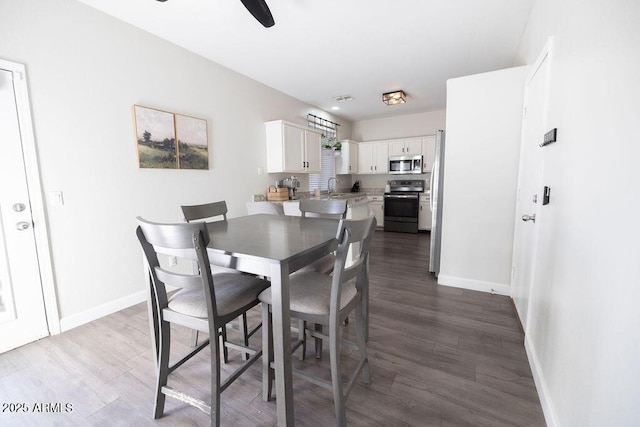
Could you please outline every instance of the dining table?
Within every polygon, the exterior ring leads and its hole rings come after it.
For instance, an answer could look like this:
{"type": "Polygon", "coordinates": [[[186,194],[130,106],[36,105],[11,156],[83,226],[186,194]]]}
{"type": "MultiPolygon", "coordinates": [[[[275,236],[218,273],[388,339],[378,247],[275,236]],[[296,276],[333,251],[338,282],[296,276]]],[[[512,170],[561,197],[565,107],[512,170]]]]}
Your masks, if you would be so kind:
{"type": "MultiPolygon", "coordinates": [[[[289,275],[299,269],[323,257],[337,248],[336,234],[339,224],[339,220],[320,218],[308,218],[293,216],[258,214],[209,223],[208,228],[210,240],[207,250],[211,264],[237,269],[239,271],[270,277],[272,298],[274,365],[277,414],[277,422],[279,426],[294,426],[292,363],[291,347],[290,286],[289,275]]],[[[267,400],[267,381],[263,381],[263,397],[267,400]]]]}

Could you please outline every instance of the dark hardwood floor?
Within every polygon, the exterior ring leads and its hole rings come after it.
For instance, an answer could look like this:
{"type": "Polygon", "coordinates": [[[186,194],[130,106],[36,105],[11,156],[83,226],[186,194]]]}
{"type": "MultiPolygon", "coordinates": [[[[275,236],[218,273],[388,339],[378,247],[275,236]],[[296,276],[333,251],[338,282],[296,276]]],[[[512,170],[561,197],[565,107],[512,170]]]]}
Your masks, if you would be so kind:
{"type": "MultiPolygon", "coordinates": [[[[369,354],[373,384],[355,384],[347,405],[347,422],[353,426],[544,426],[544,419],[523,345],[523,336],[509,298],[436,285],[434,277],[428,273],[429,234],[386,233],[378,231],[372,243],[370,286],[371,297],[369,354]]],[[[197,409],[168,398],[165,416],[159,420],[152,419],[154,373],[146,305],[140,304],[56,336],[46,338],[0,356],[0,426],[144,426],[148,425],[191,426],[207,425],[208,417],[197,409]],[[10,412],[10,403],[30,405],[28,412],[10,412]],[[45,403],[62,406],[40,406],[41,412],[34,412],[34,405],[45,403]]],[[[276,420],[275,401],[263,402],[261,392],[261,366],[258,362],[222,394],[222,424],[229,426],[273,426],[276,420]]],[[[329,391],[294,377],[295,419],[298,426],[326,426],[335,424],[332,396],[329,391]]],[[[177,370],[172,384],[208,401],[209,369],[207,349],[202,355],[177,370]]],[[[190,334],[187,330],[175,329],[173,333],[174,353],[187,352],[190,334]]],[[[321,362],[308,358],[301,367],[316,370],[328,368],[328,353],[321,362]]],[[[355,367],[355,358],[346,350],[342,358],[344,369],[355,367]]],[[[345,335],[352,336],[355,327],[352,322],[343,328],[345,335]]],[[[240,362],[239,354],[231,352],[231,367],[240,362]]],[[[259,321],[259,310],[253,309],[250,319],[259,321]]],[[[256,334],[253,345],[260,346],[260,334],[256,334]]]]}

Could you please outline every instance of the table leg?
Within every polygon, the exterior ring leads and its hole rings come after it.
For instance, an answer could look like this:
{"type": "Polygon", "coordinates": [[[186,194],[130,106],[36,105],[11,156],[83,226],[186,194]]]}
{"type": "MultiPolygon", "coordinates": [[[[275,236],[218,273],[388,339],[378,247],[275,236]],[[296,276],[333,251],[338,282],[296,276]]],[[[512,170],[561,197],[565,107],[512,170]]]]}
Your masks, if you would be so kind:
{"type": "Polygon", "coordinates": [[[290,308],[289,269],[288,265],[276,265],[272,266],[271,281],[272,307],[275,377],[278,426],[294,426],[293,396],[290,331],[290,308]]]}

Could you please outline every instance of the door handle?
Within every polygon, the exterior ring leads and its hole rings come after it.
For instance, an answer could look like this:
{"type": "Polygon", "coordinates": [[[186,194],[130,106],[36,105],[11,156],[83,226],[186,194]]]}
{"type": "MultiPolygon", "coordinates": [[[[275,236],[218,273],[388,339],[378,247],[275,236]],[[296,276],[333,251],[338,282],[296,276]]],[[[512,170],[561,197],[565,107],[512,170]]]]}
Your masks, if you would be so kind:
{"type": "Polygon", "coordinates": [[[29,222],[21,221],[16,224],[16,228],[20,231],[22,231],[26,230],[30,227],[30,223],[29,222]]]}
{"type": "Polygon", "coordinates": [[[522,216],[522,220],[526,222],[529,221],[531,221],[535,223],[536,216],[535,214],[531,215],[528,215],[526,214],[522,216]]]}

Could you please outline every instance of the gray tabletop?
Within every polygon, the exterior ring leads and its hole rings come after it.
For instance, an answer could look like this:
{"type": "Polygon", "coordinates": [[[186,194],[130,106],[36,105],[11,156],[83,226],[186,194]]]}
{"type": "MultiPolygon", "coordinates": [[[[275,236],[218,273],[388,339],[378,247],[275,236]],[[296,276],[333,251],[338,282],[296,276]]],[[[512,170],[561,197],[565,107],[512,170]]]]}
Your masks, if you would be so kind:
{"type": "Polygon", "coordinates": [[[338,224],[338,220],[259,214],[255,215],[233,218],[226,221],[215,222],[208,224],[209,233],[211,240],[209,247],[209,254],[222,253],[243,258],[259,258],[265,261],[269,260],[273,262],[288,262],[335,240],[338,224]]]}

